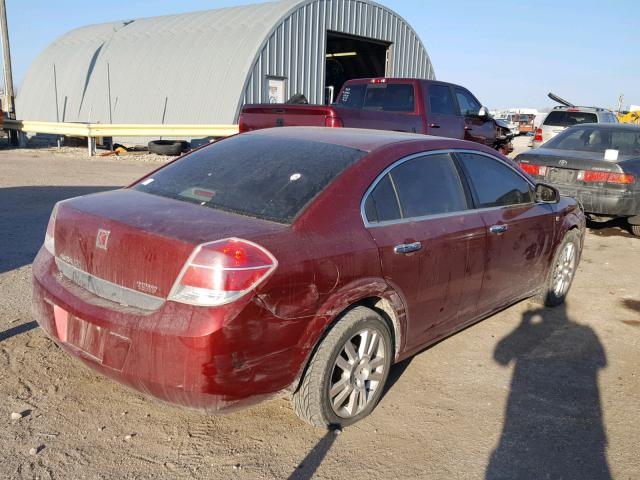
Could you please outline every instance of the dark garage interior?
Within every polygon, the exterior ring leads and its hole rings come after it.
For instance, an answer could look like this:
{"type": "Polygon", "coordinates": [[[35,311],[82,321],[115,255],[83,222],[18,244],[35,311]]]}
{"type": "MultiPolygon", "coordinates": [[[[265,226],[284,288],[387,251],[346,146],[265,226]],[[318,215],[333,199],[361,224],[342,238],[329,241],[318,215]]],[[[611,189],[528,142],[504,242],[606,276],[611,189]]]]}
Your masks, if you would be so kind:
{"type": "Polygon", "coordinates": [[[327,35],[325,97],[325,103],[332,103],[345,82],[355,78],[384,77],[386,74],[387,54],[390,44],[361,37],[347,35],[329,31],[327,35]]]}

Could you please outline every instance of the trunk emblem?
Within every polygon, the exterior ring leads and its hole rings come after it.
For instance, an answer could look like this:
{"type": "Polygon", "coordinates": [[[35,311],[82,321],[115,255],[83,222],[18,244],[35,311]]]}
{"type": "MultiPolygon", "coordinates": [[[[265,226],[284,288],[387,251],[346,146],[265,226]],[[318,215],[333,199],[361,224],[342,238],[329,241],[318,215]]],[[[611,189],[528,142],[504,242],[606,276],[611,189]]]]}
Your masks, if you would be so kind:
{"type": "Polygon", "coordinates": [[[569,163],[565,160],[560,160],[559,163],[560,166],[565,166],[569,163]]]}
{"type": "Polygon", "coordinates": [[[96,247],[100,249],[107,250],[109,235],[110,235],[110,231],[109,230],[99,229],[96,238],[96,247]]]}

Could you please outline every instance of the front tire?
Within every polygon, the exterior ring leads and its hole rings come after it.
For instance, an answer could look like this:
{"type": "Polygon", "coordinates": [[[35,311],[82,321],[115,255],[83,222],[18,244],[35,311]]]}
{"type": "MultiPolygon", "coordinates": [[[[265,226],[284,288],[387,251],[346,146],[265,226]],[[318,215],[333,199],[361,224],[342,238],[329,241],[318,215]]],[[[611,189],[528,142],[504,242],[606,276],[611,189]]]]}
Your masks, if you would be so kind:
{"type": "Polygon", "coordinates": [[[389,328],[384,319],[376,312],[368,308],[360,306],[352,309],[341,318],[323,339],[311,359],[298,388],[293,395],[293,408],[298,417],[311,425],[319,427],[339,426],[343,427],[354,423],[367,416],[374,409],[381,397],[391,366],[393,354],[393,345],[389,328]]]}
{"type": "Polygon", "coordinates": [[[571,286],[577,269],[580,257],[580,238],[577,230],[570,230],[565,236],[562,242],[558,248],[555,255],[554,260],[544,285],[540,293],[533,299],[538,303],[551,307],[558,306],[564,302],[571,286]]]}
{"type": "Polygon", "coordinates": [[[636,236],[640,236],[640,225],[637,225],[629,224],[631,229],[632,234],[636,236]]]}

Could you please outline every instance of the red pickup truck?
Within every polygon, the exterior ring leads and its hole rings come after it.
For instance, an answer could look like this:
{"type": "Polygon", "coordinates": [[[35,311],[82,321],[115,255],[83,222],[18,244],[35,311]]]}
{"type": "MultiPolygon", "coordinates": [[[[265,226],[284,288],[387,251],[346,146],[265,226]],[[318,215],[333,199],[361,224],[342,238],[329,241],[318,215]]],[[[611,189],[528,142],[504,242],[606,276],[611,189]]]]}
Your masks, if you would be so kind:
{"type": "Polygon", "coordinates": [[[486,108],[465,88],[457,85],[433,80],[390,78],[374,78],[370,79],[357,79],[346,82],[338,95],[336,103],[328,105],[290,104],[247,104],[242,108],[239,120],[240,132],[274,127],[293,126],[318,126],[364,128],[410,132],[454,138],[464,139],[484,144],[506,153],[510,153],[512,135],[506,125],[492,118],[486,108]]]}

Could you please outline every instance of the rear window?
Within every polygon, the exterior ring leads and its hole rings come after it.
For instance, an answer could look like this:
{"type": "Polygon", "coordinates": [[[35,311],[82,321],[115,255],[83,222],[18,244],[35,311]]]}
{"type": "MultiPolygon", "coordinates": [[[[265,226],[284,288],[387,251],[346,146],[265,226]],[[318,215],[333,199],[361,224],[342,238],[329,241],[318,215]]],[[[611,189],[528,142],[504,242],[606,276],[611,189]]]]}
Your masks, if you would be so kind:
{"type": "Polygon", "coordinates": [[[288,138],[279,138],[256,134],[238,136],[224,140],[190,154],[160,170],[135,186],[135,190],[248,216],[290,224],[304,208],[343,171],[365,155],[364,151],[331,144],[288,138]]]}
{"type": "Polygon", "coordinates": [[[598,121],[596,113],[580,112],[558,111],[553,111],[548,114],[543,123],[545,125],[552,126],[567,127],[587,123],[597,123],[598,121]]]}
{"type": "Polygon", "coordinates": [[[341,93],[338,99],[337,104],[344,107],[389,112],[413,112],[415,109],[415,99],[414,88],[412,84],[394,84],[381,83],[377,84],[360,84],[346,86],[341,93]]]}
{"type": "Polygon", "coordinates": [[[550,148],[564,150],[573,150],[599,153],[603,153],[607,150],[618,150],[620,155],[640,155],[640,128],[636,129],[619,129],[605,128],[594,126],[587,126],[569,129],[563,132],[545,144],[545,148],[550,148]]]}

